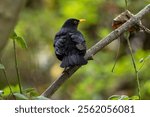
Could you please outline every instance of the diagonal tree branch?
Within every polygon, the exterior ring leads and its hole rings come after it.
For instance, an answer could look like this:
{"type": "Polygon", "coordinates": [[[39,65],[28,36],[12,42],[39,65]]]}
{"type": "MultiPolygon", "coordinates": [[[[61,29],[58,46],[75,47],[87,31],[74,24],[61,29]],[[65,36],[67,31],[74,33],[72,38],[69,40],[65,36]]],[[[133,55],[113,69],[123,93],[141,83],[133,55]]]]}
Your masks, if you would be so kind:
{"type": "Polygon", "coordinates": [[[0,0],[0,56],[1,58],[3,48],[4,48],[7,43],[9,36],[10,33],[13,29],[16,23],[20,12],[25,2],[25,0],[0,0]]]}
{"type": "MultiPolygon", "coordinates": [[[[134,25],[136,24],[137,25],[140,19],[146,14],[150,13],[150,4],[145,7],[138,13],[128,20],[128,21],[118,28],[110,33],[110,34],[103,39],[101,40],[89,49],[86,54],[85,57],[87,59],[91,58],[93,56],[106,46],[114,40],[116,39],[122,34],[134,25]]],[[[81,67],[79,66],[74,66],[76,67],[72,67],[67,70],[67,72],[62,73],[58,79],[53,82],[41,95],[47,97],[49,97],[53,95],[63,83],[71,77],[74,73],[75,72],[81,67]]]]}

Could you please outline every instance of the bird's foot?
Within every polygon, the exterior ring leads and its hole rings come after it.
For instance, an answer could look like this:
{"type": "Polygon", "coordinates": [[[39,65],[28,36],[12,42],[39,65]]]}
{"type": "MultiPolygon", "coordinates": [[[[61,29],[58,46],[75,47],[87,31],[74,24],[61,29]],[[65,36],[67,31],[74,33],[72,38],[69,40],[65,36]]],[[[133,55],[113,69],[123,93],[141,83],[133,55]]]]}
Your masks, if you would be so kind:
{"type": "Polygon", "coordinates": [[[61,73],[65,73],[69,75],[69,72],[68,71],[69,67],[64,68],[64,71],[61,73]]]}

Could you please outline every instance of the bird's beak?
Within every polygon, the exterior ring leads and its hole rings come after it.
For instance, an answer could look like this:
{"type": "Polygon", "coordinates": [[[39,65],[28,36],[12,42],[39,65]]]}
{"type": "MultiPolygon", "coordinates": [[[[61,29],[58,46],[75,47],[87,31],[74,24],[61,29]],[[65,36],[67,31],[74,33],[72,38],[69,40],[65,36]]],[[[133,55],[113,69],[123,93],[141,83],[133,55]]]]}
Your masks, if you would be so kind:
{"type": "Polygon", "coordinates": [[[87,20],[85,19],[79,19],[79,22],[85,22],[87,20]]]}

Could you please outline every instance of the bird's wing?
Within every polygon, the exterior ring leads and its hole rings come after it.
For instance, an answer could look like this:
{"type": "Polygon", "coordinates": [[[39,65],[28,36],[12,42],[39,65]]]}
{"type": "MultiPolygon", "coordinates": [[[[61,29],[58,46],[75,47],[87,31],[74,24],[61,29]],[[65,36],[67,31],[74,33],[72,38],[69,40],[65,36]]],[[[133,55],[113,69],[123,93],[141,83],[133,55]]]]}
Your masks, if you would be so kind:
{"type": "Polygon", "coordinates": [[[75,32],[77,33],[69,33],[69,34],[71,37],[72,41],[76,43],[76,48],[80,50],[86,50],[86,46],[85,41],[83,35],[79,32],[75,32]]]}
{"type": "Polygon", "coordinates": [[[55,53],[59,60],[60,58],[60,61],[63,57],[65,52],[65,49],[64,45],[65,47],[66,38],[67,38],[65,34],[61,34],[60,33],[56,34],[54,42],[55,53]]]}

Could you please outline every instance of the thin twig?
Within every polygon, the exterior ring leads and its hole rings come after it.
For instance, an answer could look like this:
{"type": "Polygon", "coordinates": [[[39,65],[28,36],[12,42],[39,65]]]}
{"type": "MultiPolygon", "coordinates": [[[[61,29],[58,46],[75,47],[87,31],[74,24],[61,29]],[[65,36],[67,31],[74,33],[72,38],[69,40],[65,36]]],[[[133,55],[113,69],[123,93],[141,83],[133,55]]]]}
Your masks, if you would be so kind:
{"type": "MultiPolygon", "coordinates": [[[[106,37],[97,43],[88,50],[85,56],[85,59],[91,58],[93,56],[102,49],[114,40],[116,39],[122,34],[134,25],[146,14],[150,12],[150,4],[148,5],[144,8],[141,11],[131,18],[121,26],[115,30],[113,31],[106,37]]],[[[73,74],[75,72],[81,67],[79,66],[77,67],[73,67],[68,69],[66,73],[62,73],[58,79],[51,84],[41,95],[47,97],[49,97],[53,95],[66,80],[70,78],[73,74]]]]}
{"type": "Polygon", "coordinates": [[[150,29],[149,29],[142,24],[139,24],[140,28],[147,33],[149,33],[150,35],[150,29]]]}
{"type": "Polygon", "coordinates": [[[135,72],[136,76],[136,79],[138,90],[139,99],[141,99],[140,85],[139,78],[139,73],[137,69],[137,68],[133,54],[133,51],[129,40],[129,36],[126,37],[128,45],[129,48],[132,61],[135,72]]]}
{"type": "Polygon", "coordinates": [[[128,7],[128,0],[125,0],[125,8],[127,11],[128,7]]]}
{"type": "Polygon", "coordinates": [[[15,61],[15,65],[17,76],[19,87],[20,93],[22,93],[22,90],[20,77],[18,65],[17,58],[16,50],[16,46],[15,39],[13,39],[13,45],[14,53],[15,61]]]}
{"type": "Polygon", "coordinates": [[[115,67],[117,63],[118,58],[120,49],[120,36],[118,39],[118,46],[116,55],[115,60],[115,62],[112,68],[112,72],[114,72],[115,67]]]}
{"type": "MultiPolygon", "coordinates": [[[[6,80],[8,86],[11,94],[13,95],[13,90],[12,92],[11,86],[8,79],[6,72],[5,68],[4,70],[3,68],[2,70],[4,74],[4,76],[6,80]]],[[[2,63],[2,60],[0,58],[0,63],[2,63]]]]}

